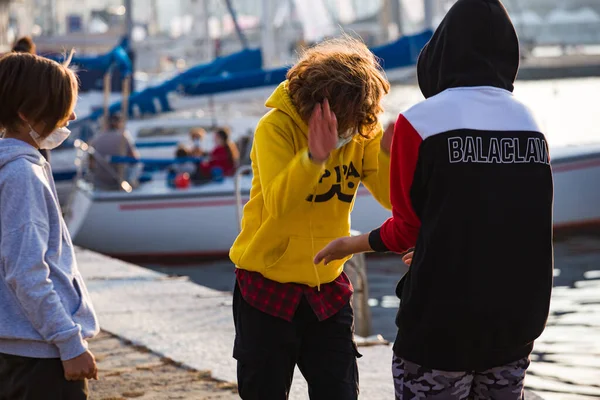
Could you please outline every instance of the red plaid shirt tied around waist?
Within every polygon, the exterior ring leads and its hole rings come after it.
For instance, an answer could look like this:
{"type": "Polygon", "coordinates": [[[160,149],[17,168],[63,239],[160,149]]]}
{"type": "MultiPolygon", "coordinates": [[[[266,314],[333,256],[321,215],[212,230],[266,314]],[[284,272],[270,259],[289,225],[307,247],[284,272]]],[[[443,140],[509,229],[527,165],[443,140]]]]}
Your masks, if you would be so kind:
{"type": "Polygon", "coordinates": [[[236,268],[236,278],[241,294],[245,301],[255,308],[265,313],[291,322],[302,297],[304,295],[320,322],[334,315],[349,302],[353,293],[353,288],[348,276],[344,272],[336,279],[329,283],[321,285],[320,290],[305,285],[293,283],[281,283],[270,280],[264,277],[259,273],[236,268]]]}

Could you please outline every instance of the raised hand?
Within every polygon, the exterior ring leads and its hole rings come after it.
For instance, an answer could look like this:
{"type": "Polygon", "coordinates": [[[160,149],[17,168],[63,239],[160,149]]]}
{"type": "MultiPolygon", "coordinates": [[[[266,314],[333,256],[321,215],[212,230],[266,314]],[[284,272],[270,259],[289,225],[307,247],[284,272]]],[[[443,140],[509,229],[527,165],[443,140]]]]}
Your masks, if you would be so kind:
{"type": "Polygon", "coordinates": [[[95,359],[92,353],[88,350],[77,357],[62,362],[63,366],[65,379],[69,381],[75,381],[89,379],[98,379],[98,373],[95,359]]]}
{"type": "Polygon", "coordinates": [[[335,114],[331,110],[327,99],[325,99],[322,104],[317,104],[314,109],[309,122],[308,141],[309,150],[312,157],[316,162],[322,163],[327,160],[331,152],[335,149],[338,142],[337,121],[335,114]]]}
{"type": "Polygon", "coordinates": [[[381,141],[381,150],[388,154],[390,153],[393,136],[395,127],[395,125],[392,121],[387,127],[384,132],[381,141]]]}

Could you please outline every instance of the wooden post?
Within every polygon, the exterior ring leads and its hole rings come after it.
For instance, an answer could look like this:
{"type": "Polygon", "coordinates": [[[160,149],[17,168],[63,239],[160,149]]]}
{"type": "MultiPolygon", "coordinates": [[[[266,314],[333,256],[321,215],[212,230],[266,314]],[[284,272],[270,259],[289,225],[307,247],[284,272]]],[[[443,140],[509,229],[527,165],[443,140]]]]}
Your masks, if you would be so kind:
{"type": "Polygon", "coordinates": [[[129,102],[131,82],[131,76],[128,76],[123,79],[122,84],[122,107],[121,111],[123,118],[123,124],[125,130],[125,124],[126,124],[129,117],[129,102]]]}
{"type": "Polygon", "coordinates": [[[112,75],[110,68],[104,76],[103,87],[104,105],[103,103],[104,114],[103,129],[104,131],[108,130],[109,126],[108,122],[109,118],[110,95],[111,91],[112,75]]]}
{"type": "MultiPolygon", "coordinates": [[[[126,76],[122,81],[122,106],[121,111],[122,119],[121,124],[122,122],[121,136],[122,134],[121,147],[119,153],[122,156],[126,156],[126,136],[125,138],[126,127],[129,115],[129,102],[130,90],[131,76],[126,76]]],[[[125,177],[124,174],[126,169],[126,165],[120,165],[118,169],[120,182],[123,182],[125,177]]]]}

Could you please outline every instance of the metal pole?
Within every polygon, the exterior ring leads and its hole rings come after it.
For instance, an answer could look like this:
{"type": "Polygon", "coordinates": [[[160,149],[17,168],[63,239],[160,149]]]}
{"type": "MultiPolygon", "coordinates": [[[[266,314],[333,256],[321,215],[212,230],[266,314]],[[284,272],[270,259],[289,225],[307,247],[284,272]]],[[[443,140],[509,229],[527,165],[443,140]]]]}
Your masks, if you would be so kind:
{"type": "Polygon", "coordinates": [[[380,43],[387,43],[390,39],[390,31],[389,27],[391,22],[390,1],[388,0],[383,0],[381,5],[381,9],[379,14],[380,38],[380,43]]]}
{"type": "MultiPolygon", "coordinates": [[[[366,258],[364,254],[357,254],[345,264],[344,268],[354,287],[353,306],[355,310],[355,319],[356,335],[366,338],[370,336],[372,331],[372,318],[369,303],[368,305],[369,296],[367,271],[366,258]]],[[[356,236],[361,233],[355,230],[351,231],[351,236],[356,236]]]]}
{"type": "Polygon", "coordinates": [[[424,28],[433,30],[435,6],[434,4],[434,0],[424,0],[424,28]]]}
{"type": "Polygon", "coordinates": [[[247,39],[240,27],[237,18],[235,11],[231,2],[231,0],[225,0],[226,5],[229,12],[233,20],[237,35],[244,49],[246,49],[249,47],[247,39]]]}
{"type": "Polygon", "coordinates": [[[56,4],[56,0],[48,0],[47,6],[48,8],[48,28],[50,31],[50,35],[53,36],[58,34],[57,29],[56,13],[57,11],[56,4]]]}
{"type": "Polygon", "coordinates": [[[275,53],[275,45],[273,23],[273,0],[262,0],[262,10],[261,33],[262,50],[263,60],[263,67],[267,68],[273,65],[275,53]]]}
{"type": "Polygon", "coordinates": [[[104,118],[103,125],[105,130],[109,129],[108,128],[109,110],[111,89],[112,83],[112,73],[111,68],[105,73],[103,83],[103,102],[104,118]]]}
{"type": "Polygon", "coordinates": [[[395,25],[396,25],[397,29],[397,33],[399,37],[402,36],[403,32],[402,11],[402,4],[401,0],[391,0],[391,6],[392,20],[395,25]]]}
{"type": "Polygon", "coordinates": [[[200,49],[201,53],[201,60],[212,60],[214,57],[214,47],[210,35],[209,23],[210,13],[209,0],[190,0],[188,12],[193,16],[193,38],[202,42],[203,43],[200,49]]]}
{"type": "Polygon", "coordinates": [[[150,5],[150,14],[149,33],[152,37],[153,36],[157,34],[159,30],[158,17],[158,9],[157,0],[151,0],[150,5]]]}
{"type": "Polygon", "coordinates": [[[126,13],[125,15],[126,21],[125,34],[129,44],[131,44],[133,27],[133,9],[132,0],[124,0],[124,5],[126,9],[126,13]]]}

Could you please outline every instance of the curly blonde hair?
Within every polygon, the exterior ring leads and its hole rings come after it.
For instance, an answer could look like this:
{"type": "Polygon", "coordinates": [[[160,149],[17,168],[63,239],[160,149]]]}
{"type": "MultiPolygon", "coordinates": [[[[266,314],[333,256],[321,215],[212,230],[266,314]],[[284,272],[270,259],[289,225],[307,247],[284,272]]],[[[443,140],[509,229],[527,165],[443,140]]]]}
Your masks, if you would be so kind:
{"type": "Polygon", "coordinates": [[[371,138],[379,126],[378,117],[383,111],[381,103],[383,96],[389,92],[390,86],[375,56],[362,41],[347,36],[325,41],[304,51],[300,59],[287,73],[289,95],[299,114],[303,120],[308,121],[316,104],[327,98],[338,122],[338,132],[342,134],[350,130],[367,138],[371,138]]]}

